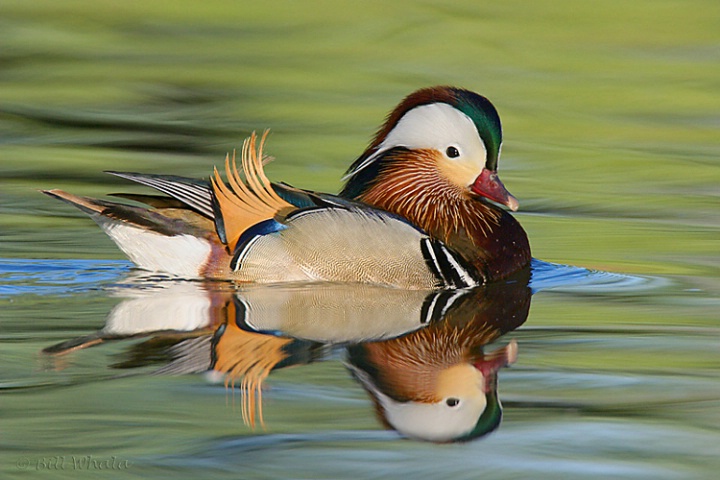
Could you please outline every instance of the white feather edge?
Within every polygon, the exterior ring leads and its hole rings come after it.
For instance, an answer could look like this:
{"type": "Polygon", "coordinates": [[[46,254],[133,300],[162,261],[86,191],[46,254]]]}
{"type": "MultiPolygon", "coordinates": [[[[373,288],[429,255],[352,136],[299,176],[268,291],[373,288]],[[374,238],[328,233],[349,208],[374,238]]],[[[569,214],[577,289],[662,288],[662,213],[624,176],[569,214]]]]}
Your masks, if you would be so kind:
{"type": "Polygon", "coordinates": [[[128,258],[140,268],[151,271],[166,273],[183,278],[201,278],[200,271],[211,253],[211,244],[206,240],[189,235],[166,236],[149,230],[137,227],[101,216],[97,215],[93,218],[98,224],[125,254],[128,258]]]}

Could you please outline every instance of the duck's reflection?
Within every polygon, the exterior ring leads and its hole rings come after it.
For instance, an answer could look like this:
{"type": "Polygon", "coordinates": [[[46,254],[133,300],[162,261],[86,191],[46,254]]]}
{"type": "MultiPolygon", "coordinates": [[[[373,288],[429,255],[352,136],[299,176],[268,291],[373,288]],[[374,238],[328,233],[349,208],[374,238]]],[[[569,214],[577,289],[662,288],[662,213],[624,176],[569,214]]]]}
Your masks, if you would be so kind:
{"type": "Polygon", "coordinates": [[[150,338],[132,346],[115,368],[134,368],[160,364],[155,373],[177,374],[208,371],[224,377],[226,386],[240,389],[243,421],[252,426],[262,421],[262,384],[272,370],[321,360],[338,349],[346,350],[346,367],[372,399],[380,422],[408,437],[438,442],[463,441],[477,438],[497,428],[503,411],[497,396],[497,371],[515,360],[518,349],[515,341],[486,354],[483,347],[522,324],[527,317],[531,296],[525,275],[508,282],[467,290],[411,291],[364,285],[265,286],[235,288],[223,283],[158,282],[151,288],[123,288],[124,299],[110,314],[104,328],[96,333],[48,347],[45,352],[55,358],[64,353],[108,341],[141,336],[150,338]]]}
{"type": "Polygon", "coordinates": [[[424,329],[390,340],[347,346],[349,367],[373,399],[377,415],[386,427],[392,428],[409,437],[439,442],[464,441],[479,437],[497,428],[501,420],[502,410],[497,394],[497,373],[499,369],[514,362],[517,356],[517,343],[513,340],[507,345],[489,354],[484,353],[484,346],[523,323],[527,317],[531,296],[516,284],[480,288],[465,292],[460,297],[451,298],[441,321],[431,323],[424,329]]]}

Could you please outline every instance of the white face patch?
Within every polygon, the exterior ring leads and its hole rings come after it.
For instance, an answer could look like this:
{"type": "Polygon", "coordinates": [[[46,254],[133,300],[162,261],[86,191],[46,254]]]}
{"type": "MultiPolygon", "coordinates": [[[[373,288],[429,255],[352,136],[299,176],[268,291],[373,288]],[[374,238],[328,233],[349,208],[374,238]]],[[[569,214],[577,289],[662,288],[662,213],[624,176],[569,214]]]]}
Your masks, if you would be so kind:
{"type": "Polygon", "coordinates": [[[412,150],[425,149],[437,150],[447,164],[445,170],[458,170],[457,174],[453,175],[452,181],[464,185],[470,185],[485,166],[487,151],[474,123],[468,116],[448,104],[442,103],[434,103],[413,108],[405,114],[378,147],[378,151],[363,162],[351,174],[361,170],[371,163],[384,152],[396,147],[404,147],[412,150]]]}
{"type": "Polygon", "coordinates": [[[443,103],[435,103],[414,108],[405,114],[380,145],[380,150],[386,150],[400,145],[412,149],[435,149],[445,152],[448,147],[453,146],[457,148],[461,156],[475,156],[484,158],[487,152],[472,120],[466,115],[450,105],[443,103]]]}

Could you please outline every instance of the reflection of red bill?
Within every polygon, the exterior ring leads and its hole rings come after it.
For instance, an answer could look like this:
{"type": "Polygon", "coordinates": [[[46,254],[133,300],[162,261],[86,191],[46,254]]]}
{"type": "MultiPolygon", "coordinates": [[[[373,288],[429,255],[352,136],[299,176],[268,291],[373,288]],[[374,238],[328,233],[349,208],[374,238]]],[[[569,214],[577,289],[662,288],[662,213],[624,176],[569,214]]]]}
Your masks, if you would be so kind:
{"type": "Polygon", "coordinates": [[[496,377],[497,371],[504,367],[514,363],[517,359],[518,351],[517,342],[513,339],[509,344],[485,356],[473,364],[475,368],[481,372],[485,381],[483,388],[484,393],[490,392],[493,388],[496,381],[496,377]]]}

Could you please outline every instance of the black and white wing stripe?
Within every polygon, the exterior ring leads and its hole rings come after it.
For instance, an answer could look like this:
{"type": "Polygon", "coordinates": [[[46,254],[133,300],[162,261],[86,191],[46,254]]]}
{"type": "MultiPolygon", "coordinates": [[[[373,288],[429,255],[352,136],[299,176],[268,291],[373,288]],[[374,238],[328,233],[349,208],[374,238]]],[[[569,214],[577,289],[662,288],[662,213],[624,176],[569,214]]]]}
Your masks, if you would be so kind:
{"type": "Polygon", "coordinates": [[[440,242],[429,238],[425,238],[421,240],[421,250],[429,269],[434,273],[444,286],[454,288],[464,288],[476,286],[483,284],[483,280],[472,267],[466,265],[466,263],[457,255],[440,242]]]}
{"type": "Polygon", "coordinates": [[[176,176],[166,175],[142,174],[127,172],[122,172],[108,171],[107,173],[139,183],[148,186],[168,195],[178,200],[199,213],[211,219],[215,218],[212,202],[212,194],[210,183],[205,181],[176,176]]]}

